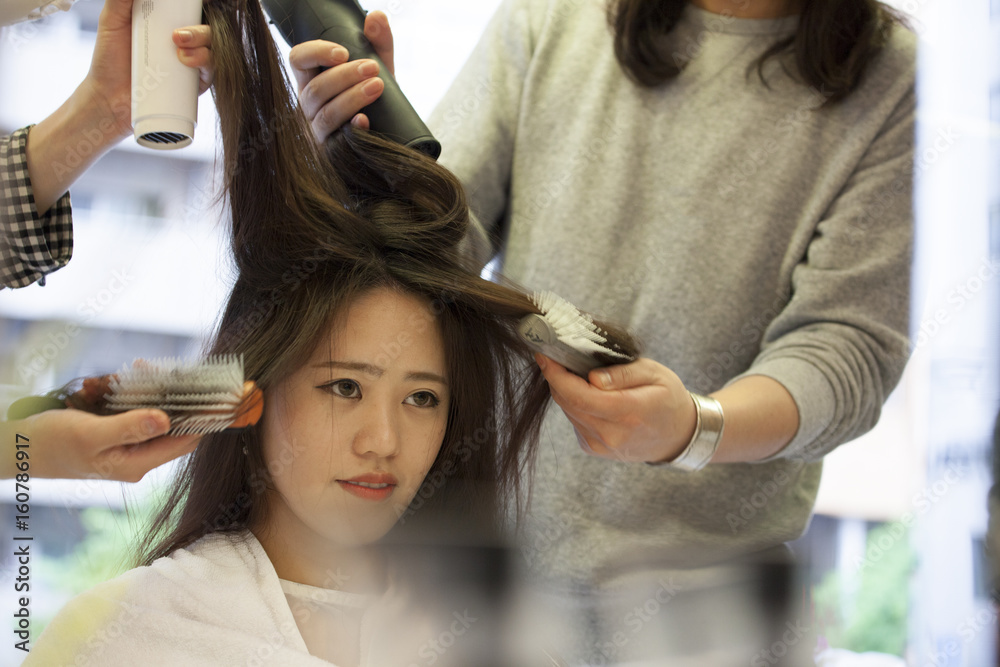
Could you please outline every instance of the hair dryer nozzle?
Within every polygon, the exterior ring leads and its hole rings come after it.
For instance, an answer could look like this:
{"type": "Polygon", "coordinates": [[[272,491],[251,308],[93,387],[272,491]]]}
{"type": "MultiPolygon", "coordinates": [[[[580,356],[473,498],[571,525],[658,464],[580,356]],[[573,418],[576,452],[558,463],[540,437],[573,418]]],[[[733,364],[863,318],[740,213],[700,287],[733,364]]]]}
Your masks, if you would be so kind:
{"type": "Polygon", "coordinates": [[[366,13],[356,0],[262,0],[262,5],[285,40],[293,46],[306,41],[321,39],[337,43],[348,50],[351,60],[370,59],[377,61],[380,68],[379,76],[385,84],[384,91],[378,99],[363,110],[369,119],[371,129],[409,147],[416,149],[435,159],[440,155],[441,146],[413,108],[363,32],[366,13]]]}

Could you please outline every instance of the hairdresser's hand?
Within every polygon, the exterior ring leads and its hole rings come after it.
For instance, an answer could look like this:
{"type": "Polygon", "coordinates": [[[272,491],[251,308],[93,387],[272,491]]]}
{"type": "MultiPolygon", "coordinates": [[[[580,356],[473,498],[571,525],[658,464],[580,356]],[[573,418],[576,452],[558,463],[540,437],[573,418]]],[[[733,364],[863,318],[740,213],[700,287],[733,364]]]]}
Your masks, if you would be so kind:
{"type": "Polygon", "coordinates": [[[131,57],[131,22],[132,0],[106,0],[99,20],[95,46],[90,69],[86,77],[62,106],[31,129],[28,138],[26,158],[37,211],[42,215],[60,198],[86,169],[131,131],[130,81],[131,57]],[[71,151],[76,155],[70,159],[71,151]]]}
{"type": "MultiPolygon", "coordinates": [[[[113,120],[114,126],[108,133],[117,140],[131,133],[131,66],[132,0],[106,0],[100,16],[94,52],[90,70],[81,87],[81,92],[94,110],[113,120]]],[[[212,41],[208,26],[195,26],[174,32],[174,43],[184,47],[185,55],[179,50],[178,55],[182,62],[200,70],[202,81],[201,93],[207,90],[211,74],[211,55],[208,49],[212,41]],[[190,33],[190,38],[185,39],[184,31],[190,33]]]]}
{"type": "Polygon", "coordinates": [[[201,436],[162,437],[169,429],[169,417],[160,410],[134,410],[112,416],[98,416],[80,410],[63,409],[43,412],[22,420],[0,423],[4,454],[0,463],[0,477],[11,478],[18,473],[14,442],[28,440],[29,473],[33,478],[100,479],[137,482],[151,469],[194,450],[201,436]]]}
{"type": "Polygon", "coordinates": [[[110,139],[119,140],[131,132],[131,19],[133,2],[129,0],[106,0],[99,19],[96,41],[90,69],[87,76],[74,96],[82,99],[92,110],[114,124],[106,127],[110,139]]]}
{"type": "MultiPolygon", "coordinates": [[[[378,66],[374,60],[365,59],[348,62],[349,54],[345,48],[331,42],[316,40],[297,45],[291,50],[290,61],[298,87],[300,105],[319,143],[324,142],[328,136],[349,122],[365,129],[369,129],[369,118],[359,112],[379,97],[384,89],[384,83],[378,76],[378,66]]],[[[366,17],[364,33],[388,69],[390,74],[394,73],[393,52],[393,40],[387,17],[382,11],[373,11],[366,17]]]]}
{"type": "Polygon", "coordinates": [[[211,87],[213,79],[214,67],[211,50],[212,40],[211,28],[207,25],[198,25],[178,29],[173,32],[172,40],[178,48],[177,52],[179,60],[189,67],[198,69],[200,78],[199,94],[203,93],[211,87]]]}
{"type": "MultiPolygon", "coordinates": [[[[90,68],[86,77],[61,107],[30,130],[27,149],[27,161],[37,210],[40,215],[48,210],[92,164],[131,132],[131,21],[133,0],[106,0],[99,19],[95,46],[90,68]]],[[[204,34],[196,33],[190,47],[195,50],[191,66],[202,68],[207,58],[197,50],[204,45],[204,34]]],[[[203,89],[206,76],[210,76],[210,70],[202,69],[203,89]]]]}
{"type": "Polygon", "coordinates": [[[690,395],[676,374],[657,362],[643,358],[632,363],[591,370],[588,382],[539,353],[536,358],[548,383],[554,400],[563,410],[575,428],[581,446],[594,456],[619,461],[634,462],[671,460],[681,453],[694,434],[696,420],[696,410],[690,395]]]}

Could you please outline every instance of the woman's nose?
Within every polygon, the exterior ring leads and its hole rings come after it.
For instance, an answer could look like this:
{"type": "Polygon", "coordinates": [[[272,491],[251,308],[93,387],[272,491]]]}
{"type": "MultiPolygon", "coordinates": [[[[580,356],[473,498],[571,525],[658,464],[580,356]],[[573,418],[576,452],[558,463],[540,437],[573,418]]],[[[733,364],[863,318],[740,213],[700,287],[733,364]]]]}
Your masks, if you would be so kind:
{"type": "Polygon", "coordinates": [[[375,399],[369,399],[367,405],[360,416],[362,420],[355,437],[353,445],[355,453],[360,456],[376,456],[382,458],[388,458],[398,453],[400,444],[397,421],[395,410],[398,406],[393,405],[391,401],[382,401],[375,399]]]}

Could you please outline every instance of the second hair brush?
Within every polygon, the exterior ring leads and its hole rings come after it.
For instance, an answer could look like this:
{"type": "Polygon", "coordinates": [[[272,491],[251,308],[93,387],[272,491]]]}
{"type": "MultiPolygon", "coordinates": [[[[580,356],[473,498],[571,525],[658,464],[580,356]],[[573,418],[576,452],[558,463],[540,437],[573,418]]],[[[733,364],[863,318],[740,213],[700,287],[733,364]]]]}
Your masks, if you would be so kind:
{"type": "Polygon", "coordinates": [[[536,292],[531,295],[531,300],[540,309],[540,314],[530,314],[521,319],[518,329],[519,335],[530,347],[557,362],[575,374],[586,379],[592,369],[608,365],[634,362],[634,357],[608,345],[607,338],[590,316],[578,310],[574,305],[551,292],[536,292]]]}

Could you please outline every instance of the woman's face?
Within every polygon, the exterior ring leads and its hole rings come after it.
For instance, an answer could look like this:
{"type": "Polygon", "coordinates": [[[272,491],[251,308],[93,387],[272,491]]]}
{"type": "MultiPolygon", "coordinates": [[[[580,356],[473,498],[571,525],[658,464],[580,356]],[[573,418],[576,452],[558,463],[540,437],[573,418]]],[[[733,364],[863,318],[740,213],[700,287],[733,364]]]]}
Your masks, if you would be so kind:
{"type": "Polygon", "coordinates": [[[380,288],[362,294],[323,338],[305,365],[267,393],[263,426],[263,451],[275,485],[269,499],[268,540],[293,545],[359,546],[379,539],[389,531],[417,492],[438,452],[445,433],[450,398],[442,336],[430,303],[410,294],[380,288]]]}

